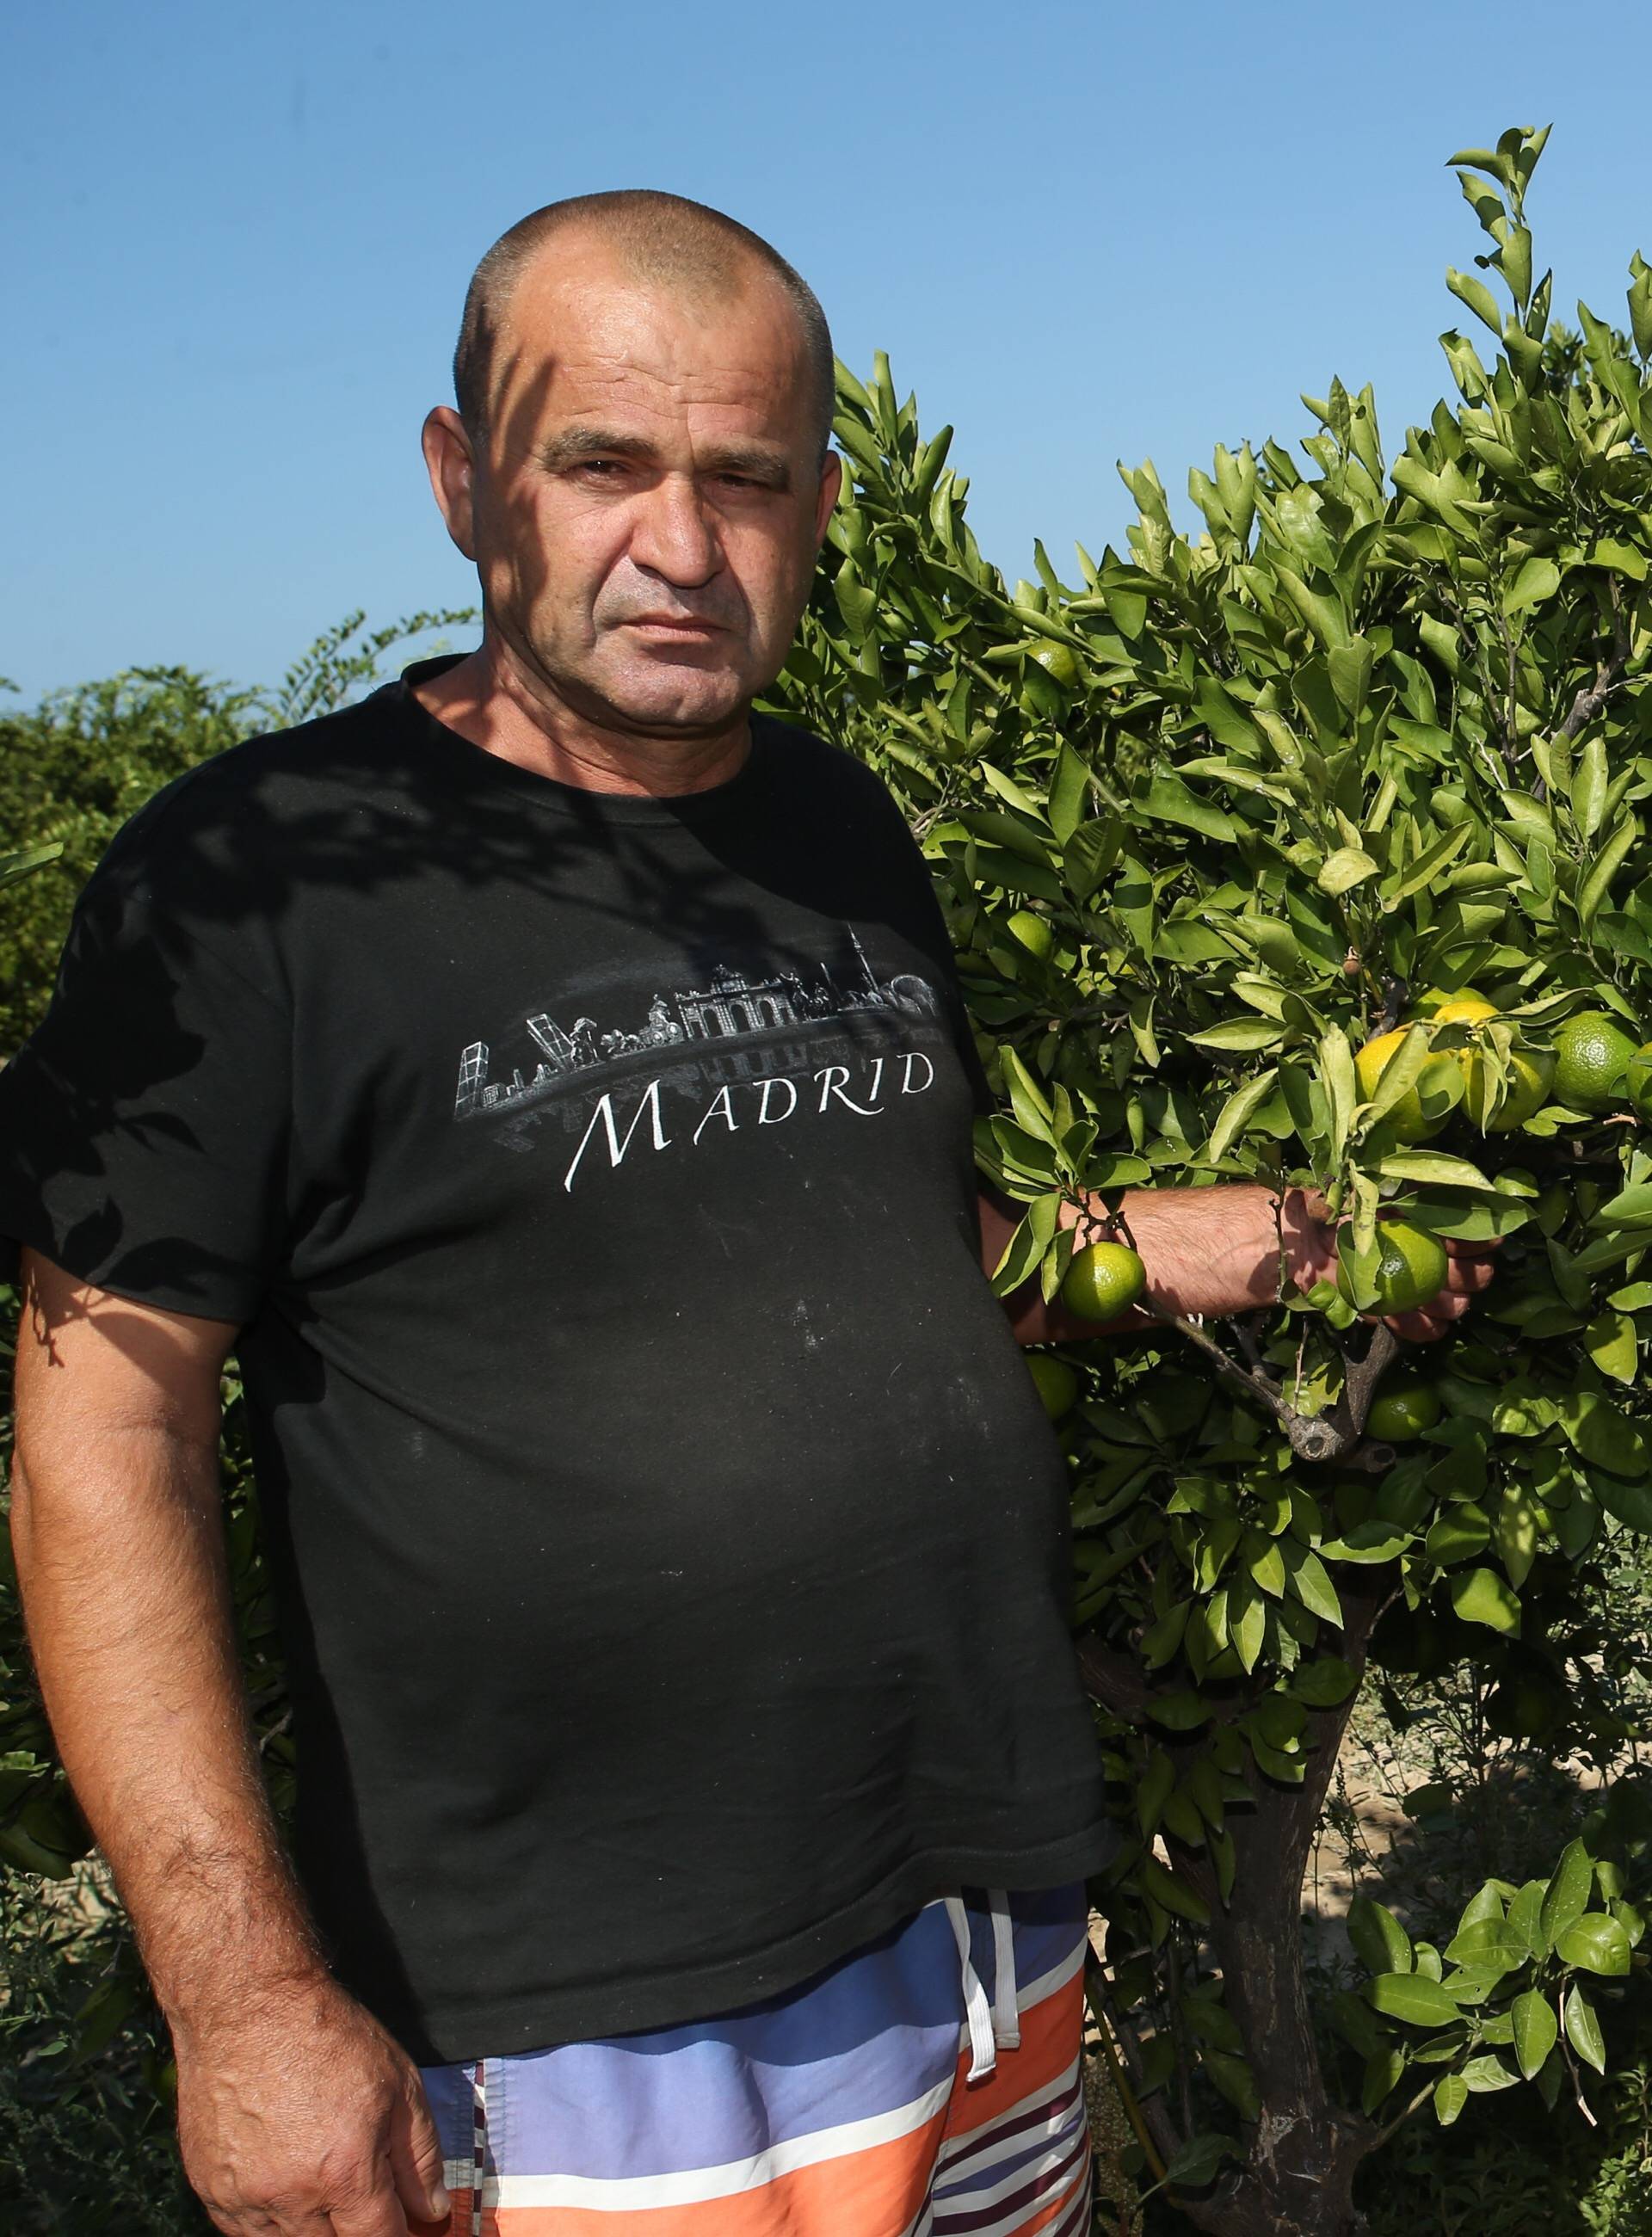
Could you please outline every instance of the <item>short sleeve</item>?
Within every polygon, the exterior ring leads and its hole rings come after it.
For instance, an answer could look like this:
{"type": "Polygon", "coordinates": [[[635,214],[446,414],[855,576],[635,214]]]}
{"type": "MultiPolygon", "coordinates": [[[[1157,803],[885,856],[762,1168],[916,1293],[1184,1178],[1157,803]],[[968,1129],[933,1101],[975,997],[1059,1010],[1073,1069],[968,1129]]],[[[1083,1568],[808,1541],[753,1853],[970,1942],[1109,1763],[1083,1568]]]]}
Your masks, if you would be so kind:
{"type": "Polygon", "coordinates": [[[15,1272],[18,1244],[26,1244],[81,1280],[164,1309],[243,1323],[255,1315],[281,1250],[290,1117],[290,1028],[284,1004],[191,927],[186,909],[166,904],[159,881],[119,842],[82,896],[46,1019],[0,1074],[0,1272],[15,1272]]]}

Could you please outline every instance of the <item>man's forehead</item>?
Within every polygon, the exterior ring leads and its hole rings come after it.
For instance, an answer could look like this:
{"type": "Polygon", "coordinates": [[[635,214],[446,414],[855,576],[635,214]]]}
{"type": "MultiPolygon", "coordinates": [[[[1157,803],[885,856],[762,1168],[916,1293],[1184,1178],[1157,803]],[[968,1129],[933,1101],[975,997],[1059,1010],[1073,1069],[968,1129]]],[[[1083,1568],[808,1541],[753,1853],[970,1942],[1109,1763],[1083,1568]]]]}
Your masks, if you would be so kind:
{"type": "Polygon", "coordinates": [[[527,387],[552,411],[578,409],[579,395],[624,394],[640,409],[745,399],[774,406],[786,418],[796,390],[806,379],[806,351],[798,322],[783,292],[754,266],[728,286],[642,274],[604,243],[583,241],[549,244],[521,273],[503,310],[497,360],[504,372],[503,389],[519,397],[527,387]]]}

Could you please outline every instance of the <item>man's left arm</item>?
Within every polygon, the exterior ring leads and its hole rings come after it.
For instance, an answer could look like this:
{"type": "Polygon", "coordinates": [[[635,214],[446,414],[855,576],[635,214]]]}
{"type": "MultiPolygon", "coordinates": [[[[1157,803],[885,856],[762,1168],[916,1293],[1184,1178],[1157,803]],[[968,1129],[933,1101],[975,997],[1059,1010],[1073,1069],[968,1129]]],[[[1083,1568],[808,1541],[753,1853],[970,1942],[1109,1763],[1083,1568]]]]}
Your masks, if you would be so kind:
{"type": "MultiPolygon", "coordinates": [[[[1161,1312],[1181,1317],[1219,1316],[1268,1308],[1279,1298],[1281,1273],[1303,1290],[1336,1271],[1335,1228],[1322,1198],[1301,1188],[1288,1189],[1279,1197],[1265,1186],[1225,1184],[1205,1187],[1125,1191],[1118,1225],[1107,1231],[1123,1240],[1124,1230],[1146,1265],[1147,1296],[1161,1312]]],[[[1396,1335],[1412,1342],[1442,1336],[1491,1279],[1490,1246],[1449,1242],[1446,1286],[1424,1307],[1390,1320],[1396,1335]]],[[[1027,1344],[1131,1332],[1150,1323],[1153,1316],[1137,1309],[1109,1323],[1088,1322],[1043,1300],[1031,1283],[1005,1302],[1018,1340],[1027,1344]]],[[[996,1200],[982,1193],[981,1205],[983,1264],[989,1274],[997,1268],[1016,1221],[996,1200]]],[[[1085,1215],[1075,1207],[1063,1206],[1062,1224],[1074,1225],[1085,1215]]],[[[1098,1199],[1094,1215],[1099,1223],[1110,1217],[1098,1199]]]]}

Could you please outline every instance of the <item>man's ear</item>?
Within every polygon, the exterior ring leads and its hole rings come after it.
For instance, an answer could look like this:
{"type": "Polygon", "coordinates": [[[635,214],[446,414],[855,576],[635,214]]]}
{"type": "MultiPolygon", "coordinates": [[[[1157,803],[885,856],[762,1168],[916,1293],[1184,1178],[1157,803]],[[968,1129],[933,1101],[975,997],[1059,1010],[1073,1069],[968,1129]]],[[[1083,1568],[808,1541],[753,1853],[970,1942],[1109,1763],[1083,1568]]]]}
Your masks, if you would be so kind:
{"type": "Polygon", "coordinates": [[[843,478],[843,461],[836,452],[829,452],[821,470],[815,526],[815,538],[817,549],[823,543],[833,511],[841,489],[843,478]]]}
{"type": "Polygon", "coordinates": [[[475,457],[470,435],[458,412],[445,405],[432,408],[422,426],[421,443],[432,488],[452,540],[466,558],[473,562],[477,558],[474,529],[475,457]]]}

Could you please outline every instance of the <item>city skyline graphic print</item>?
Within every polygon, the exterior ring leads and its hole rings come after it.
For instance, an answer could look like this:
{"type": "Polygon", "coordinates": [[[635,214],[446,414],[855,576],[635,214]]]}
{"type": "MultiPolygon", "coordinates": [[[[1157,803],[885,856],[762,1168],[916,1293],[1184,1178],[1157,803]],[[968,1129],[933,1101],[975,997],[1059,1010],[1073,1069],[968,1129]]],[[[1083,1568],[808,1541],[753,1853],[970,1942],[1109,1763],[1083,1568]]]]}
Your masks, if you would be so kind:
{"type": "Polygon", "coordinates": [[[809,1112],[876,1117],[891,1097],[924,1092],[936,1076],[929,1050],[946,1038],[942,1001],[928,979],[904,970],[879,977],[855,927],[844,924],[835,959],[763,956],[712,962],[680,987],[657,987],[644,1001],[636,998],[629,1024],[547,1006],[530,1011],[502,1037],[467,1043],[459,1058],[453,1112],[456,1123],[480,1125],[503,1149],[519,1151],[578,1140],[566,1184],[572,1188],[594,1139],[611,1168],[638,1138],[663,1150],[683,1133],[697,1147],[709,1127],[737,1133],[744,1124],[770,1126],[809,1112]],[[681,1112],[684,1099],[699,1106],[695,1124],[681,1112]]]}

